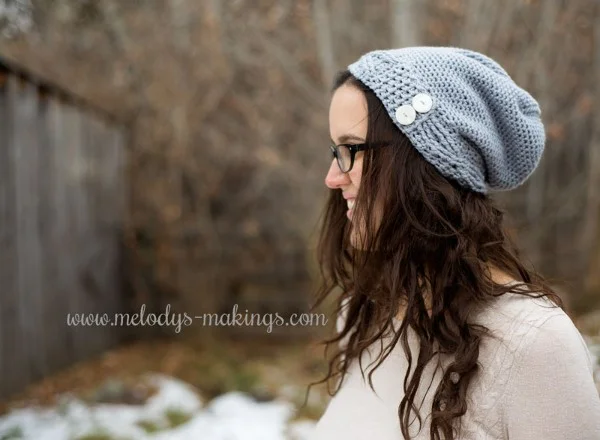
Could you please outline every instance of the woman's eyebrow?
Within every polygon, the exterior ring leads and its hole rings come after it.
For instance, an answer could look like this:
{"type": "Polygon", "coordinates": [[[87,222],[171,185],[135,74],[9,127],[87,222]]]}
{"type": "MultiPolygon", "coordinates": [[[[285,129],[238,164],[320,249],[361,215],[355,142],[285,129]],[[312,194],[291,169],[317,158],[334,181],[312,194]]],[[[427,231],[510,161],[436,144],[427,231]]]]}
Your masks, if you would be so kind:
{"type": "Polygon", "coordinates": [[[338,144],[343,144],[349,141],[363,142],[364,144],[365,140],[358,136],[351,134],[343,134],[345,135],[341,135],[338,139],[338,144]]]}

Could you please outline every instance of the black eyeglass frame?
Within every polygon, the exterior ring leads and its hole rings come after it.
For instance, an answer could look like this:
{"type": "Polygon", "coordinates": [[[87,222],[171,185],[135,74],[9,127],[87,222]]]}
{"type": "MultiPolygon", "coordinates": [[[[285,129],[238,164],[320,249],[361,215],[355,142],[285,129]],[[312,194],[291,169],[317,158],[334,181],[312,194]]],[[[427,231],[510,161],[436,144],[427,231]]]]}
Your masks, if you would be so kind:
{"type": "Polygon", "coordinates": [[[335,158],[339,168],[343,173],[347,173],[351,171],[353,167],[356,153],[367,150],[387,145],[388,143],[378,142],[376,143],[348,144],[340,144],[338,145],[331,143],[330,148],[334,159],[335,158]],[[350,165],[348,170],[344,171],[341,164],[341,160],[340,156],[338,152],[338,147],[342,146],[348,148],[350,155],[350,165]]]}

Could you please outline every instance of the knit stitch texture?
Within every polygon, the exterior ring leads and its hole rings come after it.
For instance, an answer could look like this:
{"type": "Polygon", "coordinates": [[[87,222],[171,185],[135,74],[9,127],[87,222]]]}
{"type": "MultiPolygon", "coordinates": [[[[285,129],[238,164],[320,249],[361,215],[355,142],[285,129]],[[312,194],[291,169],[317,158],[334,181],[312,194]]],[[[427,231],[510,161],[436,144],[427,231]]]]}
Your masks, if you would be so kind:
{"type": "Polygon", "coordinates": [[[518,86],[497,62],[480,53],[461,48],[424,46],[374,51],[366,53],[348,67],[350,72],[372,90],[381,101],[395,124],[408,138],[421,155],[443,175],[476,192],[484,193],[514,189],[527,180],[539,163],[544,149],[545,135],[539,104],[527,91],[518,86]],[[413,112],[414,122],[400,121],[396,114],[397,107],[410,105],[417,94],[428,94],[433,103],[430,110],[413,112]]]}

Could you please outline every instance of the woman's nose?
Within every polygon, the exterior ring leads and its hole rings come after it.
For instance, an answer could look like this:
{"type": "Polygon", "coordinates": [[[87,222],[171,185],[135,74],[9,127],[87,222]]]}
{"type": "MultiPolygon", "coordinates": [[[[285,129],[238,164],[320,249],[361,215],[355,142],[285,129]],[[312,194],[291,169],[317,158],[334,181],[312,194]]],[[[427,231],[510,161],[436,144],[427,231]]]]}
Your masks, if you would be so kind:
{"type": "Polygon", "coordinates": [[[337,189],[342,185],[346,185],[349,183],[348,180],[349,179],[347,174],[342,172],[341,171],[337,163],[336,159],[332,159],[331,164],[325,179],[325,185],[331,189],[337,189]]]}

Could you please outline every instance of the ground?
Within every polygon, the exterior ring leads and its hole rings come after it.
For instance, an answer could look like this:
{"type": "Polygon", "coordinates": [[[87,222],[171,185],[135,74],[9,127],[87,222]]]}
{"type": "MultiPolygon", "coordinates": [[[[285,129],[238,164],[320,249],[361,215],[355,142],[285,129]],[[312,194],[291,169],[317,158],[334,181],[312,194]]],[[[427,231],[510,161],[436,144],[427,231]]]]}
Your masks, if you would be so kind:
{"type": "MultiPolygon", "coordinates": [[[[324,385],[313,386],[305,403],[307,384],[324,377],[326,370],[322,345],[312,342],[281,343],[278,347],[272,344],[217,340],[200,344],[176,340],[156,340],[129,344],[44,379],[0,406],[0,440],[18,439],[53,440],[174,440],[195,438],[201,433],[203,440],[303,440],[308,438],[315,422],[323,412],[329,399],[324,385]]],[[[600,336],[585,337],[596,367],[595,379],[600,392],[600,336]]],[[[595,330],[587,327],[594,336],[595,330]]]]}
{"type": "MultiPolygon", "coordinates": [[[[4,413],[37,406],[60,408],[65,406],[65,396],[72,396],[78,399],[73,405],[72,412],[81,413],[86,406],[132,404],[140,405],[165,392],[160,386],[176,389],[185,395],[184,387],[188,385],[197,394],[200,407],[206,402],[212,405],[219,401],[220,411],[225,411],[231,419],[236,411],[248,414],[254,410],[273,414],[270,418],[275,424],[302,425],[303,421],[316,420],[322,413],[328,399],[324,386],[313,386],[305,405],[307,385],[311,382],[322,378],[326,372],[322,346],[312,343],[283,344],[277,347],[245,342],[215,341],[201,345],[175,340],[163,340],[133,343],[108,352],[97,358],[82,362],[31,386],[21,394],[4,403],[0,409],[4,413]],[[182,381],[179,385],[170,378],[182,381]]],[[[191,402],[186,410],[163,408],[166,422],[151,409],[150,414],[155,420],[143,420],[144,428],[150,431],[174,428],[190,420],[197,411],[191,402]]],[[[112,440],[117,438],[101,431],[97,434],[82,435],[72,440],[112,440]]],[[[30,438],[3,432],[2,419],[6,420],[6,414],[0,421],[0,440],[30,438]]],[[[134,417],[143,418],[148,412],[142,411],[134,417]]],[[[107,414],[99,415],[93,417],[115,417],[107,414]]],[[[188,396],[179,400],[194,400],[188,396]]],[[[168,404],[153,403],[160,407],[168,404]]]]}

